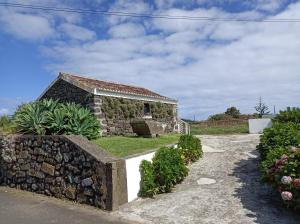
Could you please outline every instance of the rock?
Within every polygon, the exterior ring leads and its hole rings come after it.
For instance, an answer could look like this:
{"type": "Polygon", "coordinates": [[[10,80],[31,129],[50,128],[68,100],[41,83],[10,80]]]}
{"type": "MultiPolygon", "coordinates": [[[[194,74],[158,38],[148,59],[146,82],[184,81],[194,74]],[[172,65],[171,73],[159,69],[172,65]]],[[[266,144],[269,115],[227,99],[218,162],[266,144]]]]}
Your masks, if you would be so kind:
{"type": "Polygon", "coordinates": [[[48,163],[44,162],[43,161],[41,169],[43,172],[52,176],[54,176],[55,168],[56,167],[48,163]]]}
{"type": "Polygon", "coordinates": [[[55,157],[55,160],[60,163],[62,161],[63,157],[61,153],[59,152],[58,152],[55,157]]]}
{"type": "Polygon", "coordinates": [[[69,157],[68,153],[64,153],[63,156],[64,162],[66,162],[66,163],[70,161],[70,155],[69,157]]]}
{"type": "Polygon", "coordinates": [[[92,185],[93,183],[93,182],[92,178],[88,177],[90,178],[86,178],[82,180],[81,184],[83,187],[87,187],[92,185]]]}
{"type": "Polygon", "coordinates": [[[26,159],[28,156],[28,151],[21,151],[17,156],[18,159],[26,159]]]}
{"type": "Polygon", "coordinates": [[[26,164],[24,164],[20,166],[20,170],[25,171],[29,170],[30,168],[30,164],[28,163],[26,164]]]}
{"type": "Polygon", "coordinates": [[[84,191],[84,195],[91,197],[95,194],[94,193],[93,189],[89,188],[85,188],[84,191]]]}
{"type": "Polygon", "coordinates": [[[82,203],[86,203],[87,199],[87,197],[82,193],[78,194],[77,195],[77,199],[76,197],[77,202],[82,203]]]}
{"type": "Polygon", "coordinates": [[[197,184],[200,185],[207,185],[216,183],[216,180],[209,178],[199,178],[201,179],[197,180],[197,184]]]}
{"type": "Polygon", "coordinates": [[[17,171],[15,176],[18,178],[21,177],[25,177],[26,176],[26,172],[24,171],[17,171]]]}
{"type": "Polygon", "coordinates": [[[36,191],[38,188],[39,187],[35,184],[32,184],[31,187],[32,190],[36,191]]]}
{"type": "Polygon", "coordinates": [[[76,188],[72,186],[68,186],[65,191],[65,193],[66,197],[72,200],[75,200],[76,198],[76,188]]]}

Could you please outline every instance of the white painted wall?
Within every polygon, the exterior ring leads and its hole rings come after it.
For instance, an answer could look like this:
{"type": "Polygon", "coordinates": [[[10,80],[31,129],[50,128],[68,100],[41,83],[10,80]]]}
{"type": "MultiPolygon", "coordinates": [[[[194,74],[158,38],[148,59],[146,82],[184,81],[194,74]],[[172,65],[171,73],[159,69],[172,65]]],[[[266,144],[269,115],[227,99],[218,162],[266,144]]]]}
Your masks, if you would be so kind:
{"type": "Polygon", "coordinates": [[[128,198],[128,202],[132,201],[138,197],[138,193],[140,188],[140,183],[141,175],[140,177],[139,167],[142,160],[146,160],[151,161],[155,153],[156,152],[152,152],[150,153],[135,157],[126,159],[126,164],[127,180],[128,198]]]}
{"type": "Polygon", "coordinates": [[[262,133],[265,128],[269,128],[272,127],[272,122],[270,118],[262,118],[260,119],[250,119],[248,120],[249,126],[249,133],[252,134],[258,134],[262,133]]]}

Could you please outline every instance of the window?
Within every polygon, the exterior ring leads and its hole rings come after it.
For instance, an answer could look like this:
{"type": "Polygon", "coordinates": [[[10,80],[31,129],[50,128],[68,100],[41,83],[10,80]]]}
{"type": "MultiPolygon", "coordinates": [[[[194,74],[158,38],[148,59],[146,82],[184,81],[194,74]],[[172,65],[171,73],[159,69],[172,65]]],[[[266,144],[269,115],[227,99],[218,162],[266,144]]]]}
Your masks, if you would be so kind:
{"type": "Polygon", "coordinates": [[[144,115],[147,115],[145,116],[150,115],[151,115],[151,112],[149,103],[144,103],[144,115]]]}

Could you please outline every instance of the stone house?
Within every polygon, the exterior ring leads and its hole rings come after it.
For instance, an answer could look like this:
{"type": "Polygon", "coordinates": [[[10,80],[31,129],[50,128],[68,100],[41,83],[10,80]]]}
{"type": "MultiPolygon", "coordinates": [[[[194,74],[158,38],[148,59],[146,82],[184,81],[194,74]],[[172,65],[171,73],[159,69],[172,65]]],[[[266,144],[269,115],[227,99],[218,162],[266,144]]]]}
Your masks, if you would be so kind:
{"type": "Polygon", "coordinates": [[[61,102],[74,102],[90,109],[93,114],[97,117],[101,125],[101,131],[102,135],[132,135],[133,131],[130,122],[134,119],[151,119],[162,123],[165,133],[172,133],[180,131],[179,122],[177,114],[178,101],[161,95],[145,88],[93,79],[71,74],[61,73],[59,75],[41,95],[38,99],[52,98],[61,102]]]}

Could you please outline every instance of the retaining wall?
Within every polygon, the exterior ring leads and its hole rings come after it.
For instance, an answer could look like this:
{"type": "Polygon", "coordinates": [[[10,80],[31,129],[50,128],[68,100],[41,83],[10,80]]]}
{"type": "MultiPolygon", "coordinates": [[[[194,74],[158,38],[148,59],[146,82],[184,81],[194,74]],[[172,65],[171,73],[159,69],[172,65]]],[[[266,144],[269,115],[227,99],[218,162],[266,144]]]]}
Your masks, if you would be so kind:
{"type": "Polygon", "coordinates": [[[261,134],[265,128],[269,128],[272,127],[272,120],[269,118],[262,118],[258,119],[249,119],[249,133],[252,134],[261,134]]]}
{"type": "Polygon", "coordinates": [[[0,184],[3,185],[60,198],[64,198],[108,210],[113,210],[118,208],[118,206],[127,202],[127,188],[125,160],[114,157],[82,137],[78,136],[43,136],[21,135],[13,135],[6,137],[0,137],[0,184]]]}

